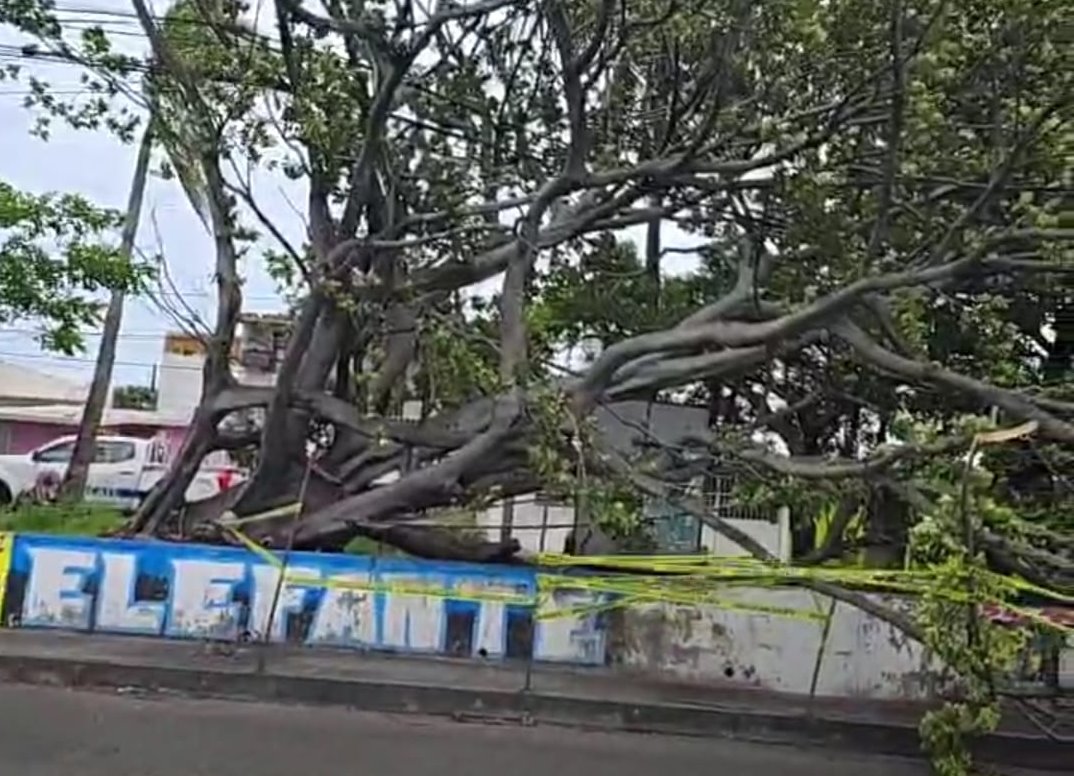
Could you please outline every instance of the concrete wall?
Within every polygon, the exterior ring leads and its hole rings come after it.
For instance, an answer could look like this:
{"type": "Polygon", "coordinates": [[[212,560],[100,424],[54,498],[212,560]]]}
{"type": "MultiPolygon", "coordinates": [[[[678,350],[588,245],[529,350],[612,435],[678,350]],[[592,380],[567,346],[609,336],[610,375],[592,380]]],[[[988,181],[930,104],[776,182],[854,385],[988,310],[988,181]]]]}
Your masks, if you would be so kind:
{"type": "MultiPolygon", "coordinates": [[[[288,568],[303,581],[283,584],[271,639],[316,645],[496,658],[532,655],[537,660],[599,665],[605,661],[605,631],[599,614],[579,614],[534,621],[531,606],[513,603],[534,598],[536,575],[526,569],[295,552],[288,568]],[[405,585],[439,589],[449,595],[419,595],[399,590],[405,585]],[[362,589],[334,587],[319,580],[346,580],[360,584],[362,589]]],[[[194,639],[230,640],[265,637],[279,577],[278,567],[246,550],[195,545],[20,535],[12,543],[2,622],[11,627],[34,627],[194,639]]],[[[550,603],[553,608],[573,611],[580,599],[575,591],[560,591],[550,603]]]]}
{"type": "MultiPolygon", "coordinates": [[[[571,505],[551,502],[533,495],[516,498],[511,511],[512,519],[511,537],[518,540],[523,550],[533,553],[543,552],[564,553],[565,544],[573,529],[574,521],[574,509],[571,505]]],[[[484,529],[487,538],[492,541],[499,540],[504,522],[504,503],[497,503],[476,514],[477,527],[484,529]]]]}
{"type": "MultiPolygon", "coordinates": [[[[547,501],[538,496],[529,495],[515,499],[511,512],[511,537],[518,540],[523,550],[533,553],[541,552],[562,553],[574,524],[574,509],[572,505],[547,501]]],[[[731,524],[748,534],[776,557],[785,562],[791,559],[791,541],[788,509],[780,509],[774,522],[758,519],[724,518],[731,524]]],[[[724,557],[749,557],[749,552],[707,526],[701,526],[699,539],[702,553],[724,557]]],[[[505,520],[505,508],[501,501],[476,514],[476,523],[490,541],[499,540],[505,520]]]]}
{"type": "Polygon", "coordinates": [[[187,354],[164,351],[158,371],[158,386],[157,407],[159,411],[176,414],[187,413],[192,415],[201,398],[203,356],[199,354],[187,354]]]}
{"type": "MultiPolygon", "coordinates": [[[[192,416],[200,401],[202,390],[202,370],[204,363],[204,356],[200,353],[189,353],[169,352],[166,344],[158,370],[158,390],[157,407],[160,412],[172,414],[185,414],[192,416]]],[[[232,373],[240,385],[271,387],[275,381],[275,374],[252,369],[246,369],[237,364],[232,364],[232,373]]]]}
{"type": "MultiPolygon", "coordinates": [[[[831,599],[802,590],[728,588],[722,596],[729,603],[726,608],[655,604],[622,609],[612,619],[609,649],[616,663],[631,671],[683,680],[736,685],[789,693],[809,694],[822,639],[823,621],[750,611],[749,607],[770,607],[827,615],[831,599]]],[[[824,696],[888,699],[916,699],[928,696],[935,680],[920,646],[890,626],[857,609],[840,603],[835,609],[817,680],[816,694],[824,696]]]]}
{"type": "MultiPolygon", "coordinates": [[[[625,672],[686,681],[739,685],[791,693],[809,694],[823,624],[795,616],[759,613],[757,606],[826,614],[829,601],[806,591],[729,588],[725,607],[691,607],[655,604],[587,614],[585,607],[599,602],[587,590],[559,589],[541,603],[541,617],[532,617],[538,577],[527,569],[360,556],[294,553],[289,566],[292,579],[283,585],[272,627],[272,640],[312,645],[492,658],[527,658],[584,665],[610,664],[625,672]],[[361,589],[333,587],[332,580],[357,582],[361,589]]],[[[278,578],[278,567],[243,549],[174,544],[19,535],[11,542],[10,565],[3,605],[3,622],[10,627],[51,628],[192,639],[264,638],[278,578]]],[[[815,689],[819,695],[910,699],[924,696],[931,685],[921,651],[887,626],[851,607],[837,606],[815,689]]]]}
{"type": "MultiPolygon", "coordinates": [[[[792,555],[792,544],[789,509],[784,507],[778,510],[775,521],[728,517],[724,518],[727,522],[750,536],[775,557],[784,562],[790,562],[792,555]]],[[[705,524],[701,528],[700,544],[703,552],[721,557],[748,557],[751,553],[705,524]]]]}

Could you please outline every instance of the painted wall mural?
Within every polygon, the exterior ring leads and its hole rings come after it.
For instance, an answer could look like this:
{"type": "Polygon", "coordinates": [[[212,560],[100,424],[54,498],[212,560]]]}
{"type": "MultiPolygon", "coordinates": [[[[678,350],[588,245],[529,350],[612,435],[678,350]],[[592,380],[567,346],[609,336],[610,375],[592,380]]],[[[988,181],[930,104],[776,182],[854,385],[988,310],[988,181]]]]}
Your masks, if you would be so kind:
{"type": "MultiPolygon", "coordinates": [[[[0,533],[0,599],[3,603],[1,623],[6,626],[219,641],[262,640],[268,635],[272,642],[491,659],[523,658],[579,665],[606,665],[631,674],[693,682],[729,683],[782,692],[848,697],[920,699],[933,692],[935,667],[921,648],[862,610],[841,604],[833,609],[827,632],[822,613],[829,610],[828,600],[807,590],[737,587],[719,591],[719,603],[684,603],[636,600],[616,609],[599,576],[585,580],[570,574],[540,576],[528,568],[316,553],[292,553],[281,583],[281,555],[246,548],[0,533]]],[[[1069,649],[1060,658],[1065,671],[1071,663],[1069,649]]]]}
{"type": "Polygon", "coordinates": [[[10,565],[3,602],[3,622],[10,627],[52,628],[185,639],[263,639],[270,628],[272,641],[364,649],[496,658],[533,656],[537,660],[599,665],[605,661],[605,625],[602,615],[583,611],[594,599],[590,592],[558,588],[541,605],[542,612],[560,612],[560,617],[534,617],[537,576],[528,569],[362,556],[292,553],[281,585],[279,564],[241,548],[19,534],[5,543],[10,565]]]}

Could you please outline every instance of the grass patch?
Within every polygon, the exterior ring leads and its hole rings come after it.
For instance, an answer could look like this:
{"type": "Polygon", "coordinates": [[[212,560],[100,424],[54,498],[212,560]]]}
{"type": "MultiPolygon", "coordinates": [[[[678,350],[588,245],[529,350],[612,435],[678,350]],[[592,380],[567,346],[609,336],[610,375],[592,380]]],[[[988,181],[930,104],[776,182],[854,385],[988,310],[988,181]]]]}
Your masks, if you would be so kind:
{"type": "Polygon", "coordinates": [[[0,531],[63,535],[98,536],[122,526],[125,516],[118,510],[97,505],[80,503],[76,504],[30,504],[18,506],[14,509],[0,511],[0,531]]]}

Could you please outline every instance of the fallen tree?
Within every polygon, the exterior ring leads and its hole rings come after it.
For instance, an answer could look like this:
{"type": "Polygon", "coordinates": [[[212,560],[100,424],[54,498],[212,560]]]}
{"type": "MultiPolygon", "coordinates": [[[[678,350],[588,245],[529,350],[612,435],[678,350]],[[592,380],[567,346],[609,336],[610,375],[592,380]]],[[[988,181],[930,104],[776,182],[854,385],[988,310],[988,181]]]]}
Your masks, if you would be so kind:
{"type": "MultiPolygon", "coordinates": [[[[906,483],[924,462],[965,452],[961,442],[915,441],[897,429],[899,419],[992,414],[995,421],[1035,421],[1039,438],[1062,446],[1074,442],[1074,401],[1045,388],[1069,367],[1070,230],[1060,227],[1069,89],[1057,74],[1058,18],[994,0],[976,0],[972,13],[941,2],[846,2],[817,6],[676,0],[666,2],[485,0],[471,3],[329,3],[317,11],[297,0],[277,0],[272,28],[250,24],[238,3],[191,0],[162,22],[137,0],[134,9],[151,45],[152,109],[189,162],[182,182],[214,235],[218,310],[205,344],[202,400],[174,470],[146,500],[130,527],[132,533],[217,537],[220,518],[273,514],[243,529],[264,545],[338,550],[356,536],[369,536],[426,557],[506,560],[518,551],[515,543],[468,540],[425,523],[436,510],[545,489],[578,494],[623,485],[652,497],[683,463],[674,454],[622,456],[592,431],[592,411],[620,399],[668,397],[707,402],[711,426],[691,444],[693,467],[735,461],[759,478],[860,485],[915,508],[906,483]],[[250,223],[278,243],[266,259],[296,303],[274,390],[239,385],[230,364],[242,299],[240,264],[250,223]],[[294,245],[255,198],[246,162],[303,181],[307,243],[294,245]],[[256,467],[249,481],[211,501],[183,508],[182,495],[205,455],[220,448],[256,450],[256,467]],[[586,338],[600,340],[599,354],[588,365],[564,364],[563,351],[586,338]],[[694,253],[703,265],[685,280],[667,269],[674,253],[694,253]],[[420,403],[420,420],[398,420],[406,402],[420,403]],[[644,234],[642,256],[623,237],[633,228],[644,234]],[[497,283],[493,298],[475,286],[497,283]]],[[[702,520],[761,557],[765,551],[706,510],[693,509],[702,520]]],[[[99,73],[138,64],[107,57],[99,44],[79,56],[99,73]]],[[[994,554],[1014,547],[988,539],[994,554]]],[[[36,34],[59,39],[38,22],[36,34]]]]}

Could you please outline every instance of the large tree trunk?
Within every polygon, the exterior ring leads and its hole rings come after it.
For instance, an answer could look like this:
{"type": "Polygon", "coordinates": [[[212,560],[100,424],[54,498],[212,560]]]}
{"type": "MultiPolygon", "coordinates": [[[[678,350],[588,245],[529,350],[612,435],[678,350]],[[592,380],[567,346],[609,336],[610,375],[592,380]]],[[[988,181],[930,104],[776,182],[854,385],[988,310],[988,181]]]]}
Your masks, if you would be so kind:
{"type": "Polygon", "coordinates": [[[168,473],[150,492],[132,520],[130,528],[133,532],[151,535],[177,528],[170,523],[179,517],[178,511],[185,501],[185,494],[200,468],[205,457],[210,452],[215,435],[215,421],[204,404],[198,411],[177,457],[168,473]]]}

